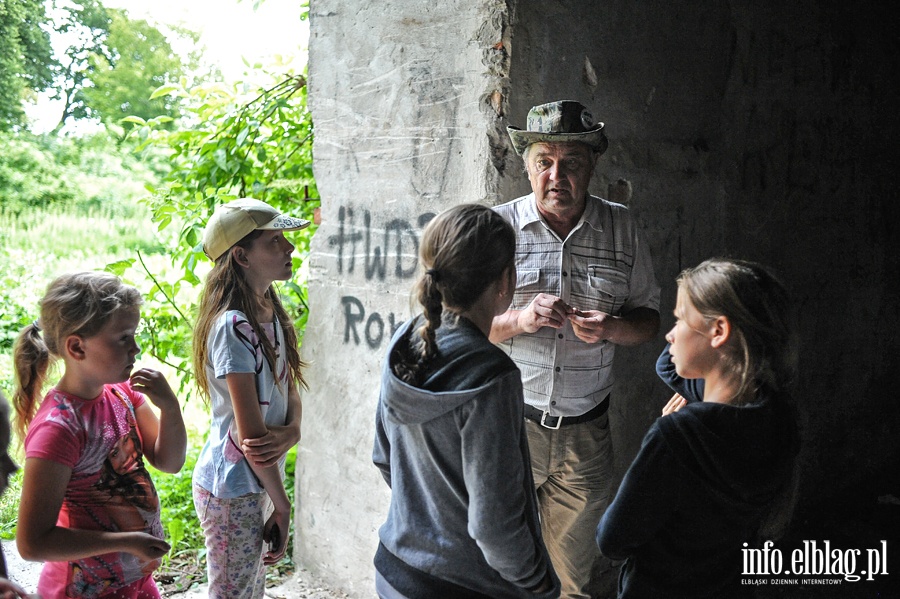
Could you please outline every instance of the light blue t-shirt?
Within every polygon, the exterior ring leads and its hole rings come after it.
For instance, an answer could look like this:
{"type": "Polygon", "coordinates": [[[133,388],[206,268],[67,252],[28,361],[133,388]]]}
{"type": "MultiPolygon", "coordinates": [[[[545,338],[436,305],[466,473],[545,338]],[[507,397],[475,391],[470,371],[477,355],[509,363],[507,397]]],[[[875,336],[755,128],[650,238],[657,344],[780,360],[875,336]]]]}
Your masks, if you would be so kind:
{"type": "MultiPolygon", "coordinates": [[[[278,322],[261,324],[264,332],[275,347],[277,381],[264,354],[259,338],[242,312],[231,310],[221,315],[213,324],[207,341],[208,359],[205,370],[210,392],[211,422],[209,436],[200,454],[193,473],[193,482],[219,498],[233,498],[252,493],[259,493],[264,490],[246,460],[239,446],[234,412],[225,377],[231,373],[255,373],[260,412],[266,425],[286,425],[289,372],[285,357],[283,332],[278,322]]],[[[285,460],[283,456],[279,464],[283,480],[285,460]]]]}

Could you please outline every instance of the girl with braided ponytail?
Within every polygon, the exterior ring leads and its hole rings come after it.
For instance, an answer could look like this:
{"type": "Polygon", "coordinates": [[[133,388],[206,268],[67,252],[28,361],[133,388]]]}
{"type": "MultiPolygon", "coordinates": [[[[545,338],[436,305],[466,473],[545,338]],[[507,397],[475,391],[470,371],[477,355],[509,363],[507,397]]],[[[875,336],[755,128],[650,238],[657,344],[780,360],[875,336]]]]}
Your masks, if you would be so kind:
{"type": "Polygon", "coordinates": [[[558,597],[559,584],[542,541],[524,426],[522,386],[519,372],[512,360],[488,339],[493,318],[507,310],[515,287],[515,232],[493,209],[468,203],[443,212],[429,223],[422,237],[419,258],[423,271],[416,284],[416,296],[423,312],[400,327],[392,339],[384,367],[377,415],[373,460],[393,492],[387,520],[379,532],[381,542],[375,557],[377,592],[382,599],[439,597],[480,598],[558,597]]]}

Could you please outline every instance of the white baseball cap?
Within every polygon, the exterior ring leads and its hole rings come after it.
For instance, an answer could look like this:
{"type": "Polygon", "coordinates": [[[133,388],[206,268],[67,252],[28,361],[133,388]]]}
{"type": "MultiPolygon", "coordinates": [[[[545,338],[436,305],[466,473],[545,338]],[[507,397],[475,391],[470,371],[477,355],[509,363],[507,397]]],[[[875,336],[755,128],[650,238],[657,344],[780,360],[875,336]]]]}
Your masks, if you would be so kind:
{"type": "Polygon", "coordinates": [[[309,221],[284,215],[276,209],[262,201],[250,198],[240,198],[217,207],[207,224],[204,234],[203,248],[206,255],[214,261],[226,252],[236,243],[255,230],[277,230],[292,231],[309,227],[309,221]]]}

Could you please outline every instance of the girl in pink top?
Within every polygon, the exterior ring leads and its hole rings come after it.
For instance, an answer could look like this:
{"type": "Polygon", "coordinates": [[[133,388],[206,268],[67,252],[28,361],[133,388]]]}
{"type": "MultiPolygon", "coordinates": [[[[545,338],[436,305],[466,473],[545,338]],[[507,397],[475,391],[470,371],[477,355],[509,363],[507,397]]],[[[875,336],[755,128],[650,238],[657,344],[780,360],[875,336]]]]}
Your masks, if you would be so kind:
{"type": "Polygon", "coordinates": [[[25,441],[25,467],[17,533],[18,552],[27,560],[45,562],[37,588],[43,599],[72,597],[137,599],[161,597],[151,575],[170,546],[163,539],[158,496],[144,463],[144,457],[159,470],[175,473],[184,465],[186,434],[178,400],[161,372],[144,368],[133,370],[140,349],[135,340],[141,295],[109,273],[84,272],[60,276],[51,283],[41,303],[41,320],[23,328],[14,347],[16,386],[14,397],[16,430],[25,441]],[[63,359],[63,376],[37,405],[52,357],[63,359]],[[159,417],[145,400],[145,395],[159,409],[159,417]]]}

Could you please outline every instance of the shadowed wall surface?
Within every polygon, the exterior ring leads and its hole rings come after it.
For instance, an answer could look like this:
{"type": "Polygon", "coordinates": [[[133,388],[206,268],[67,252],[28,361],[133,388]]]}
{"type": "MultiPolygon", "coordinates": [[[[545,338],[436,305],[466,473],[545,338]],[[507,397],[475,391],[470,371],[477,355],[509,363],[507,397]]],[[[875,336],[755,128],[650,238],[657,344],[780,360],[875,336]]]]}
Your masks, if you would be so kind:
{"type": "MultiPolygon", "coordinates": [[[[801,454],[801,489],[792,539],[845,538],[844,548],[875,547],[880,539],[900,540],[900,516],[887,498],[900,496],[897,432],[900,412],[889,366],[898,350],[897,242],[898,70],[897,21],[892,12],[869,3],[686,2],[677,4],[605,2],[584,13],[585,3],[518,1],[512,21],[509,116],[520,127],[531,104],[567,96],[584,102],[607,127],[611,147],[601,161],[594,190],[602,194],[621,177],[630,181],[634,193],[630,203],[651,246],[662,295],[663,324],[658,342],[617,353],[618,380],[613,428],[619,474],[631,461],[645,432],[669,394],[652,379],[652,363],[674,318],[675,278],[680,270],[712,256],[742,257],[770,265],[781,275],[798,305],[801,366],[796,398],[805,441],[801,454]]],[[[529,191],[523,177],[504,177],[504,195],[511,197],[529,191]]],[[[511,157],[506,161],[511,172],[521,164],[511,157]]]]}

